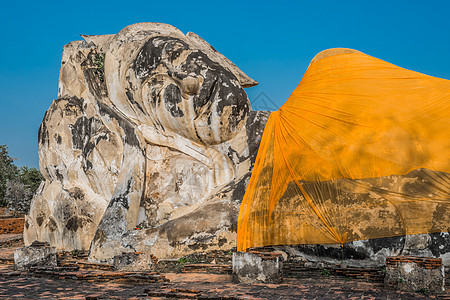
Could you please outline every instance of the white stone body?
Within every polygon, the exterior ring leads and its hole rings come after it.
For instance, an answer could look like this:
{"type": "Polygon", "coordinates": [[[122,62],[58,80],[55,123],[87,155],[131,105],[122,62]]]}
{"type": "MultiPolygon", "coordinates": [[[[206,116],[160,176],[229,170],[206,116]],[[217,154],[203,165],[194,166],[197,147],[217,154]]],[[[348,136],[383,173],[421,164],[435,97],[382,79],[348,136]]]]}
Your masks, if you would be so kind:
{"type": "Polygon", "coordinates": [[[139,23],[127,27],[115,35],[83,36],[84,41],[75,41],[64,47],[60,73],[58,99],[53,102],[46,114],[39,131],[40,171],[46,179],[33,199],[25,224],[24,239],[27,246],[36,240],[48,242],[60,250],[90,250],[90,259],[96,261],[111,261],[114,256],[122,252],[142,251],[156,254],[159,258],[176,257],[202,249],[228,249],[234,246],[239,205],[246,187],[268,113],[251,111],[249,101],[243,89],[257,84],[226,58],[194,33],[184,34],[173,26],[156,23],[139,23]]]}

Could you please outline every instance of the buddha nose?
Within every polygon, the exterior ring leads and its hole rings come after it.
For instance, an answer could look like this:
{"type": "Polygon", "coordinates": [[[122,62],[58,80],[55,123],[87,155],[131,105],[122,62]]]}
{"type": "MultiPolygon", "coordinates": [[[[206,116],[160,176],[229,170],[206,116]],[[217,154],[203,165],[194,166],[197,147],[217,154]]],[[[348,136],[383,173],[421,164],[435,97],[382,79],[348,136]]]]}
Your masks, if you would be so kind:
{"type": "Polygon", "coordinates": [[[183,96],[187,95],[188,96],[194,96],[199,94],[203,83],[204,82],[204,78],[202,76],[198,75],[199,76],[189,76],[181,80],[180,85],[183,96]]]}

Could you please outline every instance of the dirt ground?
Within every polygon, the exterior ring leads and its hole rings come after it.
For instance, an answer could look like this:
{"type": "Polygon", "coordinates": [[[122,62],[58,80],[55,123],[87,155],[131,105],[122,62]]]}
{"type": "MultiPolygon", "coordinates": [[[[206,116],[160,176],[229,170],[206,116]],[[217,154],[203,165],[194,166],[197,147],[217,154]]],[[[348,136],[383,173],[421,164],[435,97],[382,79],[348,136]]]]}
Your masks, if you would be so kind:
{"type": "MultiPolygon", "coordinates": [[[[11,263],[14,248],[20,246],[20,236],[0,235],[0,243],[8,241],[7,245],[13,245],[9,247],[0,247],[0,299],[127,299],[234,299],[446,299],[450,299],[449,288],[445,294],[437,295],[426,295],[419,293],[410,293],[397,291],[384,287],[382,283],[370,282],[342,277],[323,276],[299,278],[285,278],[282,284],[240,284],[232,283],[230,275],[195,273],[162,273],[169,282],[143,282],[125,283],[114,280],[106,281],[68,279],[63,270],[60,276],[48,276],[16,271],[11,263]]],[[[109,271],[95,270],[99,278],[109,271]]]]}

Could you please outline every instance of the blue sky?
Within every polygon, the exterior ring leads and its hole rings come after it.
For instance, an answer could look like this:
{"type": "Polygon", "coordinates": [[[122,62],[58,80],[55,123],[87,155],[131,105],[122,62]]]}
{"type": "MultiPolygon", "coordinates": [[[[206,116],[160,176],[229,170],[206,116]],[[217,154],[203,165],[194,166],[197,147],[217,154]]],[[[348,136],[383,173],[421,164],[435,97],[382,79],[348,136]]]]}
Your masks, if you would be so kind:
{"type": "Polygon", "coordinates": [[[403,67],[434,76],[450,79],[450,0],[411,1],[323,1],[319,0],[301,1],[142,1],[4,1],[0,13],[0,24],[2,29],[0,53],[0,144],[7,144],[13,157],[17,158],[16,164],[38,167],[37,132],[45,112],[57,95],[57,85],[62,47],[71,41],[80,39],[79,34],[107,34],[116,33],[126,26],[137,22],[161,22],[174,25],[184,32],[192,31],[201,36],[253,78],[260,82],[259,86],[246,90],[252,103],[263,92],[278,106],[282,105],[299,82],[311,59],[322,50],[335,47],[353,48],[403,67]]]}

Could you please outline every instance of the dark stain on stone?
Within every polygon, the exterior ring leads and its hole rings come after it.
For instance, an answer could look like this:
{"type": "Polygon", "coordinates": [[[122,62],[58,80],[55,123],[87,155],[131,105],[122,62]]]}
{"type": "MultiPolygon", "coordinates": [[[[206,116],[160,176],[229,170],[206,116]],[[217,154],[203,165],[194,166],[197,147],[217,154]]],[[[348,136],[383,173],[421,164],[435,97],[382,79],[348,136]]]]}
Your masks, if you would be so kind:
{"type": "Polygon", "coordinates": [[[46,225],[46,227],[48,227],[51,232],[52,232],[56,231],[58,227],[57,228],[57,224],[55,220],[51,217],[50,217],[46,225]]]}
{"type": "Polygon", "coordinates": [[[242,87],[235,87],[231,82],[231,78],[234,78],[234,82],[238,82],[233,75],[233,77],[229,77],[229,74],[225,75],[221,74],[219,78],[218,85],[220,85],[218,91],[217,112],[220,117],[227,106],[231,111],[228,117],[228,123],[229,131],[234,132],[237,130],[238,126],[243,119],[248,115],[250,109],[247,96],[242,87]]]}
{"type": "Polygon", "coordinates": [[[162,81],[161,78],[153,77],[146,83],[150,88],[150,98],[145,100],[149,101],[154,107],[160,106],[159,105],[161,101],[160,92],[161,92],[159,88],[154,88],[163,83],[163,79],[162,81]]]}
{"type": "Polygon", "coordinates": [[[129,195],[130,193],[133,180],[132,178],[129,178],[126,189],[120,194],[112,198],[108,206],[108,209],[117,203],[118,203],[127,210],[129,209],[129,195]]]}
{"type": "Polygon", "coordinates": [[[97,229],[93,239],[93,243],[92,241],[91,246],[95,244],[98,245],[103,245],[106,240],[106,236],[103,230],[98,228],[97,229]]]}
{"type": "Polygon", "coordinates": [[[293,246],[296,250],[304,253],[305,254],[317,257],[325,257],[337,259],[341,260],[344,259],[350,259],[361,260],[367,258],[366,254],[358,251],[352,247],[345,243],[342,248],[340,247],[328,247],[324,245],[299,245],[293,246]]]}
{"type": "Polygon", "coordinates": [[[245,129],[246,129],[247,136],[248,140],[247,141],[248,145],[251,164],[251,168],[254,165],[264,129],[270,115],[270,112],[266,111],[250,111],[247,120],[245,129]]]}
{"type": "Polygon", "coordinates": [[[204,78],[203,83],[198,95],[194,97],[193,102],[194,110],[197,115],[201,110],[209,115],[207,121],[211,122],[210,115],[212,112],[208,109],[204,109],[205,105],[210,105],[213,100],[217,101],[216,112],[220,117],[225,107],[230,107],[232,111],[228,118],[228,124],[230,131],[234,132],[242,118],[246,116],[250,109],[248,103],[248,99],[243,89],[238,83],[238,81],[234,74],[216,62],[210,60],[206,54],[197,50],[190,54],[182,65],[182,70],[189,74],[195,74],[204,78]]]}
{"type": "Polygon", "coordinates": [[[28,229],[29,229],[30,226],[28,220],[25,220],[25,228],[28,229]]]}
{"type": "Polygon", "coordinates": [[[221,247],[225,244],[227,243],[227,239],[223,238],[222,238],[218,240],[218,246],[221,247]]]}
{"type": "Polygon", "coordinates": [[[57,170],[55,167],[55,174],[57,178],[58,181],[61,182],[63,181],[64,177],[60,172],[58,168],[57,170]]]}
{"type": "Polygon", "coordinates": [[[139,140],[135,132],[134,125],[128,120],[110,107],[102,102],[98,102],[99,110],[100,114],[105,115],[117,121],[119,125],[123,130],[124,134],[123,138],[125,143],[131,146],[137,147],[137,148],[141,149],[139,140]]]}
{"type": "Polygon", "coordinates": [[[83,71],[84,79],[89,91],[93,94],[96,99],[100,99],[108,97],[107,87],[105,81],[103,77],[105,75],[101,75],[98,67],[95,62],[95,57],[99,55],[98,51],[92,50],[94,51],[90,51],[87,57],[81,64],[83,71]]]}
{"type": "Polygon", "coordinates": [[[405,242],[405,236],[397,236],[393,237],[390,237],[374,239],[371,239],[367,242],[371,249],[373,249],[374,253],[378,252],[384,248],[391,249],[403,249],[405,242]]]}
{"type": "Polygon", "coordinates": [[[43,223],[45,218],[46,218],[45,212],[44,214],[42,211],[37,215],[36,220],[36,221],[39,227],[42,226],[43,223]]]}
{"type": "Polygon", "coordinates": [[[188,247],[189,248],[192,250],[196,251],[199,250],[205,250],[209,247],[208,244],[199,242],[197,242],[193,244],[189,244],[188,247]]]}
{"type": "Polygon", "coordinates": [[[66,98],[62,98],[58,99],[58,105],[61,107],[64,102],[64,108],[63,106],[62,110],[65,116],[78,116],[83,109],[84,99],[75,97],[70,97],[66,98]]]}
{"type": "Polygon", "coordinates": [[[449,232],[450,230],[450,207],[448,204],[440,203],[441,204],[437,204],[434,210],[433,215],[433,223],[431,229],[430,227],[430,232],[449,232]]]}
{"type": "Polygon", "coordinates": [[[444,233],[433,233],[429,234],[431,238],[431,242],[429,248],[432,253],[434,257],[439,257],[443,254],[448,253],[450,253],[450,233],[446,232],[442,232],[444,233]]]}
{"type": "Polygon", "coordinates": [[[80,116],[76,121],[71,127],[72,137],[72,143],[74,148],[77,149],[83,149],[88,140],[91,133],[90,127],[90,123],[89,119],[84,116],[80,116]]]}
{"type": "Polygon", "coordinates": [[[73,216],[67,222],[65,227],[69,230],[75,232],[79,229],[82,229],[86,222],[86,220],[82,218],[77,216],[73,216]]]}
{"type": "Polygon", "coordinates": [[[82,116],[71,126],[72,138],[72,143],[75,149],[81,149],[85,158],[89,156],[92,151],[101,140],[108,140],[109,130],[107,130],[103,123],[100,119],[94,117],[88,118],[82,116]]]}
{"type": "Polygon", "coordinates": [[[173,117],[182,117],[184,116],[184,112],[178,107],[178,103],[182,103],[182,97],[180,89],[175,85],[173,84],[169,84],[171,85],[168,85],[164,92],[164,104],[166,108],[170,113],[173,117]]]}
{"type": "MultiPolygon", "coordinates": [[[[402,193],[406,194],[407,195],[425,195],[430,192],[427,188],[429,187],[429,186],[425,184],[425,185],[421,183],[422,176],[418,177],[412,178],[413,181],[409,181],[405,182],[404,183],[402,187],[402,193]]],[[[406,175],[405,178],[407,178],[406,175]]]]}
{"type": "Polygon", "coordinates": [[[94,168],[93,167],[93,165],[91,161],[87,159],[86,160],[86,170],[94,168]]]}
{"type": "Polygon", "coordinates": [[[132,93],[131,93],[129,89],[127,89],[126,94],[127,97],[130,103],[134,105],[144,114],[146,114],[144,110],[141,105],[137,102],[135,100],[132,93]]]}
{"type": "MultiPolygon", "coordinates": [[[[48,116],[49,116],[49,112],[47,111],[44,116],[43,120],[39,128],[38,133],[38,140],[41,145],[45,145],[48,144],[49,138],[49,133],[46,125],[48,116]]],[[[52,103],[51,107],[54,106],[54,103],[52,103]]]]}
{"type": "Polygon", "coordinates": [[[232,200],[236,200],[240,202],[242,202],[243,197],[244,197],[247,186],[246,181],[247,178],[250,177],[250,174],[247,174],[244,178],[236,183],[233,187],[232,196],[232,200]]]}
{"type": "Polygon", "coordinates": [[[158,36],[149,39],[143,46],[139,52],[135,60],[132,68],[134,69],[137,78],[144,79],[152,75],[153,71],[161,64],[171,63],[177,58],[178,58],[183,51],[189,49],[189,46],[183,41],[178,38],[158,36]],[[168,55],[169,62],[165,62],[163,59],[163,54],[168,55]]]}
{"type": "Polygon", "coordinates": [[[85,79],[85,81],[89,90],[94,96],[96,99],[100,99],[108,97],[107,86],[106,88],[106,83],[99,78],[98,73],[96,68],[87,68],[83,70],[83,74],[85,79]]]}
{"type": "Polygon", "coordinates": [[[73,187],[69,192],[70,196],[75,200],[84,200],[85,195],[84,194],[83,190],[78,187],[73,187]]]}
{"type": "Polygon", "coordinates": [[[230,219],[231,225],[229,229],[230,233],[231,232],[237,233],[238,226],[238,222],[239,210],[238,208],[235,213],[230,213],[230,219]]]}
{"type": "Polygon", "coordinates": [[[55,139],[57,142],[57,144],[61,144],[62,142],[62,138],[59,134],[55,134],[55,139]]]}

